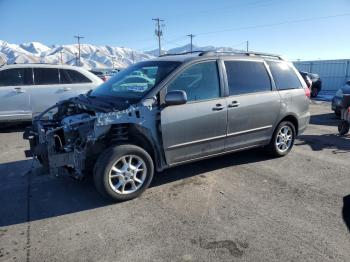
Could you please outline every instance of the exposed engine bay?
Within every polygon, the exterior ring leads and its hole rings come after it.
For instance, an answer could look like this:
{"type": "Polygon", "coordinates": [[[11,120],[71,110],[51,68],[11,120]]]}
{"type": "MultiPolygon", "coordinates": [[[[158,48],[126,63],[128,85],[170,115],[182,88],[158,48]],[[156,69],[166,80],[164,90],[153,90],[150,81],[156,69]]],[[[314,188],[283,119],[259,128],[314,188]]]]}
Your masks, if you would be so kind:
{"type": "Polygon", "coordinates": [[[155,148],[156,142],[159,138],[158,129],[154,121],[157,117],[158,113],[158,108],[154,105],[155,101],[151,99],[141,105],[128,103],[128,101],[117,102],[111,103],[101,99],[94,99],[84,95],[60,102],[34,118],[32,127],[26,130],[23,137],[30,141],[30,149],[25,152],[27,157],[35,157],[41,162],[44,167],[48,168],[51,175],[58,176],[60,169],[64,169],[75,178],[80,179],[84,177],[85,171],[89,171],[93,169],[93,163],[102,151],[111,145],[121,143],[132,139],[134,143],[147,144],[150,150],[154,151],[155,157],[160,158],[159,151],[155,148]]]}

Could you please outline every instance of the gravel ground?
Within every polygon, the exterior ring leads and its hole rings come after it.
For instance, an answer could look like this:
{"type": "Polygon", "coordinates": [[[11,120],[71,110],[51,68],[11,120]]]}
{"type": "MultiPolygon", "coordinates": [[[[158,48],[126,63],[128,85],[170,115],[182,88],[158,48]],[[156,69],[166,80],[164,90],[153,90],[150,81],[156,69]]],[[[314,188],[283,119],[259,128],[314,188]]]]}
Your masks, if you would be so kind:
{"type": "Polygon", "coordinates": [[[292,152],[284,158],[272,159],[257,149],[207,160],[168,170],[157,175],[151,187],[139,199],[117,204],[110,203],[98,195],[90,181],[77,182],[67,177],[53,178],[45,174],[35,162],[25,159],[23,152],[28,146],[21,138],[23,126],[3,128],[0,132],[0,261],[270,261],[350,261],[350,160],[350,137],[338,137],[337,132],[337,120],[333,116],[328,102],[313,102],[311,123],[307,131],[299,137],[292,152]],[[33,167],[33,172],[27,172],[33,167]]]}

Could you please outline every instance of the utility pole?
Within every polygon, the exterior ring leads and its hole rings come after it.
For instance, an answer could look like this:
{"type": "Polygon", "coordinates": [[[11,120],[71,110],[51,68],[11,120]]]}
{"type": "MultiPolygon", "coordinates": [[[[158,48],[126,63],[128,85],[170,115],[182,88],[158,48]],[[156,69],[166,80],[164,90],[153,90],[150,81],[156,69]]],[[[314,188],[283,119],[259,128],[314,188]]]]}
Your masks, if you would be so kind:
{"type": "Polygon", "coordinates": [[[161,48],[161,37],[163,34],[162,30],[161,29],[160,22],[164,22],[165,21],[159,18],[155,18],[151,20],[158,22],[157,23],[157,27],[155,31],[155,34],[158,38],[159,54],[160,57],[162,53],[161,48]]]}
{"type": "Polygon", "coordinates": [[[196,37],[194,36],[196,35],[190,34],[186,36],[190,37],[190,51],[192,54],[193,50],[193,37],[196,37]]]}
{"type": "Polygon", "coordinates": [[[115,56],[111,56],[112,60],[112,68],[114,71],[115,67],[115,56]]]}
{"type": "Polygon", "coordinates": [[[77,67],[78,63],[78,53],[77,52],[73,53],[75,54],[75,64],[77,67]]]}
{"type": "Polygon", "coordinates": [[[134,51],[133,50],[131,56],[132,54],[132,59],[134,65],[135,62],[134,51]]]}
{"type": "Polygon", "coordinates": [[[246,51],[249,52],[249,41],[247,39],[246,44],[246,51]]]}
{"type": "Polygon", "coordinates": [[[79,36],[74,36],[74,38],[77,38],[78,44],[79,58],[78,57],[79,65],[80,67],[81,65],[81,56],[80,43],[80,39],[84,38],[85,37],[81,36],[77,35],[79,36]]]}
{"type": "Polygon", "coordinates": [[[63,56],[62,55],[63,51],[61,49],[60,53],[61,65],[63,65],[63,56]]]}

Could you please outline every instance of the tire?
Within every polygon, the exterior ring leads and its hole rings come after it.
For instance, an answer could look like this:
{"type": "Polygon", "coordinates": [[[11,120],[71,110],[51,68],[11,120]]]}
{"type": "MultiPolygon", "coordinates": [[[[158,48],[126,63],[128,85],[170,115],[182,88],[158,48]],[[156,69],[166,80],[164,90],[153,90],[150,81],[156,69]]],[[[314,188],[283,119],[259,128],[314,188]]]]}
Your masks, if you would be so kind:
{"type": "Polygon", "coordinates": [[[338,128],[339,134],[343,136],[344,135],[348,134],[350,127],[350,125],[348,121],[344,120],[343,120],[339,123],[338,128]]]}
{"type": "Polygon", "coordinates": [[[341,111],[338,109],[337,108],[334,112],[336,117],[339,118],[341,117],[341,111]]]}
{"type": "Polygon", "coordinates": [[[268,147],[268,150],[270,154],[276,157],[281,157],[287,155],[291,150],[294,144],[296,134],[295,127],[291,122],[287,121],[283,121],[278,125],[273,134],[272,138],[268,147]],[[291,137],[289,138],[285,136],[283,138],[281,132],[283,133],[286,130],[288,130],[289,131],[285,134],[291,137]],[[278,146],[277,144],[279,139],[280,142],[282,140],[278,146]],[[285,147],[284,149],[283,143],[285,143],[285,147]]]}
{"type": "Polygon", "coordinates": [[[311,97],[317,97],[319,92],[317,87],[312,87],[311,90],[311,97]]]}
{"type": "Polygon", "coordinates": [[[140,196],[150,184],[152,180],[154,171],[154,167],[152,159],[148,153],[143,149],[137,146],[128,144],[123,144],[108,149],[103,152],[97,160],[95,165],[93,178],[96,189],[102,195],[118,202],[130,200],[140,196]]]}

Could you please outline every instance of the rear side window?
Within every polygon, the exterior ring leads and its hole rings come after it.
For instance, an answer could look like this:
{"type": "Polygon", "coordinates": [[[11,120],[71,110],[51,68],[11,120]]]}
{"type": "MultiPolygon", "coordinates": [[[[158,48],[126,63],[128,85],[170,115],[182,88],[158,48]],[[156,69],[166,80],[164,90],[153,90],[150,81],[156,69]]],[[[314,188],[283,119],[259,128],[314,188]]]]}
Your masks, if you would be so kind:
{"type": "Polygon", "coordinates": [[[92,81],[88,78],[79,72],[74,70],[66,69],[60,69],[60,76],[61,82],[62,84],[81,83],[91,83],[92,81]]]}
{"type": "Polygon", "coordinates": [[[55,84],[59,84],[59,80],[58,69],[54,68],[34,68],[34,80],[36,85],[44,85],[55,84]]]}
{"type": "Polygon", "coordinates": [[[237,95],[251,93],[260,92],[271,91],[271,83],[270,78],[263,62],[245,61],[224,61],[225,64],[227,75],[229,90],[229,95],[237,95]]]}
{"type": "Polygon", "coordinates": [[[26,68],[16,68],[12,69],[9,69],[0,71],[0,86],[12,86],[31,85],[32,83],[32,77],[31,70],[26,68]]]}
{"type": "Polygon", "coordinates": [[[298,77],[294,71],[288,64],[281,62],[267,61],[268,64],[276,85],[277,90],[284,90],[301,88],[302,86],[300,81],[298,77]]]}

